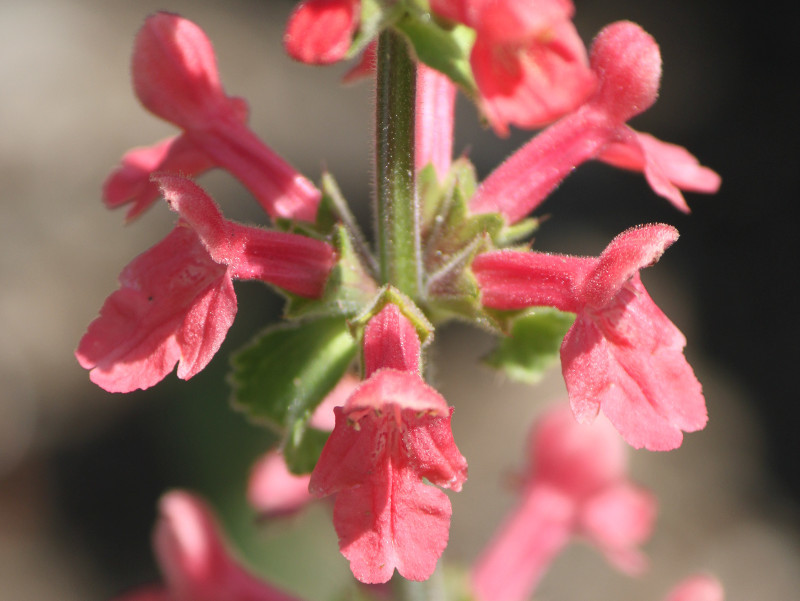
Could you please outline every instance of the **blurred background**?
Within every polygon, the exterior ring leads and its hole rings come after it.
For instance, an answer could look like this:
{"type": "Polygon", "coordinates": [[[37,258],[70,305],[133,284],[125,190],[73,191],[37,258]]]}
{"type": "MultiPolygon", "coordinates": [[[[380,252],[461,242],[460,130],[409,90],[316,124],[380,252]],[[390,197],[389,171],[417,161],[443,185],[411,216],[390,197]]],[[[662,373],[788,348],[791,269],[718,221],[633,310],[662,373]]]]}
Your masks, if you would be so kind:
{"type": "MultiPolygon", "coordinates": [[[[267,434],[227,407],[226,356],[280,314],[281,300],[260,284],[237,284],[240,312],[223,348],[209,368],[187,383],[170,376],[153,390],[120,396],[93,387],[72,352],[127,262],[169,232],[174,216],[159,204],[132,225],[100,205],[100,184],[125,150],[175,133],[173,127],[144,112],[130,90],[129,61],[133,37],[148,13],[164,8],[196,21],[214,42],[226,91],[250,101],[252,129],[314,181],[324,166],[331,170],[367,228],[370,223],[372,90],[367,82],[345,88],[338,83],[347,65],[316,69],[293,63],[282,54],[281,33],[293,3],[287,0],[33,0],[0,2],[0,507],[0,598],[99,601],[158,578],[149,540],[159,494],[172,487],[186,487],[204,494],[216,507],[239,552],[258,570],[309,601],[321,600],[350,580],[346,562],[339,556],[327,506],[314,507],[293,520],[258,524],[245,502],[244,487],[251,464],[272,442],[267,434]]],[[[665,65],[659,102],[632,125],[687,148],[724,177],[718,196],[687,195],[693,214],[682,216],[649,190],[641,176],[590,163],[574,173],[540,209],[550,216],[536,239],[538,249],[595,255],[618,232],[635,224],[658,221],[674,224],[683,235],[656,267],[642,274],[652,296],[689,338],[687,354],[705,388],[711,420],[706,431],[688,436],[681,450],[666,454],[632,453],[634,478],[653,489],[662,504],[656,534],[646,548],[653,565],[646,577],[634,581],[612,572],[595,551],[576,544],[558,560],[539,591],[541,599],[660,599],[674,582],[697,570],[711,570],[722,578],[730,601],[792,599],[800,588],[798,429],[800,417],[796,379],[800,330],[794,293],[797,281],[796,221],[799,57],[792,22],[773,6],[769,11],[713,1],[576,0],[576,25],[587,43],[604,24],[620,19],[636,20],[659,41],[665,65]]],[[[537,388],[514,385],[473,364],[492,344],[483,334],[456,325],[437,331],[435,384],[455,407],[454,433],[470,463],[470,482],[455,496],[449,559],[469,563],[514,501],[504,482],[519,466],[529,420],[547,403],[564,401],[563,385],[557,369],[537,388]]],[[[522,132],[502,141],[480,129],[472,106],[459,105],[456,152],[468,151],[482,176],[531,135],[522,132]]],[[[231,218],[263,224],[264,219],[237,181],[216,171],[200,179],[231,218]]]]}

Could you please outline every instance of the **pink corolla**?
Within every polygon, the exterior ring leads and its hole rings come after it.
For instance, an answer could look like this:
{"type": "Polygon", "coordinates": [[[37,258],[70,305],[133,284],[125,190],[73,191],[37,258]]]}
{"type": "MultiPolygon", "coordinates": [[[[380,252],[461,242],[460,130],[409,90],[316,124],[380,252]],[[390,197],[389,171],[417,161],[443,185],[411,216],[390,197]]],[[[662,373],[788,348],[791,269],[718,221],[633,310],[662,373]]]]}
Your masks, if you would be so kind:
{"type": "Polygon", "coordinates": [[[382,583],[389,580],[395,570],[409,580],[424,580],[430,576],[448,541],[451,506],[448,497],[432,484],[459,491],[467,476],[467,466],[453,439],[450,423],[452,411],[442,396],[424,382],[419,373],[419,341],[412,325],[393,304],[388,304],[369,323],[365,333],[364,355],[368,377],[342,406],[335,409],[336,425],[312,474],[309,489],[317,497],[337,493],[334,510],[334,522],[341,550],[357,579],[365,583],[382,583]]]}
{"type": "Polygon", "coordinates": [[[350,47],[353,35],[359,26],[361,5],[360,0],[304,0],[298,4],[290,17],[284,37],[284,44],[288,54],[294,59],[309,64],[329,64],[343,59],[350,47]]]}
{"type": "Polygon", "coordinates": [[[638,548],[651,534],[657,504],[651,494],[631,483],[627,475],[627,448],[607,420],[599,419],[590,425],[578,424],[568,410],[559,407],[549,411],[534,424],[529,444],[529,462],[519,505],[513,510],[476,563],[471,574],[474,594],[481,601],[524,601],[529,598],[552,561],[574,537],[583,537],[598,547],[618,569],[634,574],[646,568],[646,559],[638,548]]]}
{"type": "Polygon", "coordinates": [[[562,369],[573,411],[580,422],[591,422],[601,409],[632,447],[666,451],[680,446],[683,432],[699,431],[706,425],[707,417],[701,386],[682,353],[687,340],[655,304],[641,283],[639,270],[657,261],[665,249],[677,239],[679,233],[671,226],[660,224],[630,229],[617,236],[598,258],[567,256],[505,250],[481,254],[474,260],[472,268],[481,290],[482,304],[495,309],[510,310],[540,306],[549,306],[576,314],[575,322],[566,335],[561,346],[562,369]]]}
{"type": "Polygon", "coordinates": [[[552,122],[582,104],[595,88],[595,77],[589,69],[585,48],[571,20],[574,10],[571,0],[539,0],[535,2],[520,2],[516,0],[432,0],[431,9],[440,16],[465,24],[477,32],[470,60],[484,112],[497,133],[507,136],[509,124],[527,128],[537,128],[552,122]]]}
{"type": "Polygon", "coordinates": [[[653,190],[683,212],[689,211],[680,189],[706,193],[717,192],[721,180],[715,172],[700,165],[696,158],[683,148],[662,142],[647,134],[638,133],[625,122],[650,107],[657,98],[661,72],[661,59],[659,49],[652,37],[635,24],[628,22],[618,22],[604,28],[595,39],[591,52],[591,66],[599,82],[594,95],[582,106],[543,131],[506,160],[483,182],[470,202],[472,213],[500,212],[511,223],[518,221],[539,206],[556,186],[579,165],[587,160],[598,159],[623,168],[642,171],[653,190]]]}
{"type": "Polygon", "coordinates": [[[221,167],[232,173],[250,190],[270,217],[314,221],[321,195],[318,189],[257,137],[246,125],[248,110],[245,100],[226,96],[220,81],[213,49],[204,32],[194,23],[176,15],[157,12],[148,18],[136,38],[132,62],[133,85],[139,100],[152,113],[180,127],[184,131],[180,135],[164,140],[151,147],[134,149],[124,156],[120,165],[104,183],[104,200],[110,208],[132,203],[127,218],[136,217],[158,198],[158,191],[149,178],[154,172],[167,172],[184,175],[197,175],[213,167],[221,167]]]}
{"type": "Polygon", "coordinates": [[[335,261],[335,253],[327,243],[298,235],[244,226],[225,220],[214,203],[197,185],[180,177],[163,175],[158,180],[164,195],[182,218],[166,238],[139,256],[125,268],[119,278],[120,288],[111,294],[79,343],[76,355],[81,366],[91,370],[91,380],[109,392],[126,392],[155,385],[178,364],[177,376],[187,380],[203,369],[218,350],[235,317],[237,305],[232,279],[258,279],[300,296],[315,297],[320,295],[335,261]]]}
{"type": "Polygon", "coordinates": [[[164,585],[146,587],[117,598],[117,601],[297,601],[294,597],[257,578],[248,571],[229,553],[211,509],[198,497],[184,491],[172,491],[163,496],[159,504],[159,516],[152,541],[164,579],[164,585]]]}

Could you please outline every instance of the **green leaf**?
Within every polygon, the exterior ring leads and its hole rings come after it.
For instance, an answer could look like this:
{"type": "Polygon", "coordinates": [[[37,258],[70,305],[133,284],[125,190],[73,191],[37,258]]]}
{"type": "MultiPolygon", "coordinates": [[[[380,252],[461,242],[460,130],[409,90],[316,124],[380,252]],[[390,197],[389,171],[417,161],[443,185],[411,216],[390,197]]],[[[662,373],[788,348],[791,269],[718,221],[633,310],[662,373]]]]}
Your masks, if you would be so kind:
{"type": "Polygon", "coordinates": [[[347,53],[347,58],[352,58],[357,55],[366,48],[366,47],[395,16],[396,10],[384,9],[381,3],[376,0],[361,0],[361,11],[359,23],[359,27],[354,36],[350,47],[347,53]]]}
{"type": "Polygon", "coordinates": [[[394,24],[409,40],[418,59],[427,65],[443,73],[463,89],[468,96],[473,97],[477,96],[477,88],[470,64],[469,58],[475,35],[473,30],[463,25],[458,25],[449,30],[441,27],[433,20],[429,18],[425,19],[418,16],[407,15],[394,24]]]}
{"type": "Polygon", "coordinates": [[[511,325],[510,335],[500,340],[499,345],[483,360],[490,366],[504,371],[511,379],[525,383],[534,384],[541,380],[544,372],[558,357],[560,346],[564,336],[574,321],[574,315],[547,308],[542,308],[524,313],[514,319],[511,325]]]}
{"type": "Polygon", "coordinates": [[[232,403],[255,421],[265,424],[285,436],[284,440],[297,436],[298,428],[304,429],[313,411],[343,376],[356,355],[358,347],[342,317],[329,317],[311,321],[281,325],[268,329],[250,345],[232,356],[232,371],[229,378],[233,388],[232,403]]]}

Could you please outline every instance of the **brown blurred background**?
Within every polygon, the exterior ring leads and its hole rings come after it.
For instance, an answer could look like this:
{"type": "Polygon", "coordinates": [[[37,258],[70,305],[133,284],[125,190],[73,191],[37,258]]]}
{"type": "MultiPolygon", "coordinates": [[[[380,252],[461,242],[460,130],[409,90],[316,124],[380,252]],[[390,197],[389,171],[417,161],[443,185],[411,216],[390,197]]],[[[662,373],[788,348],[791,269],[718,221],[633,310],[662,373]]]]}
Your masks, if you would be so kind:
{"type": "MultiPolygon", "coordinates": [[[[346,563],[338,555],[327,509],[321,506],[290,522],[255,525],[243,499],[247,470],[271,439],[227,407],[226,356],[281,312],[279,299],[261,285],[237,285],[240,313],[222,351],[209,368],[188,383],[171,376],[151,391],[122,396],[108,394],[91,385],[71,353],[127,262],[168,232],[174,216],[159,204],[132,225],[123,226],[123,214],[102,208],[99,185],[124,151],[174,133],[175,129],[144,112],[131,92],[128,66],[133,37],[147,13],[164,8],[199,22],[214,42],[226,91],[250,101],[252,129],[315,181],[326,165],[369,226],[371,86],[339,86],[344,65],[319,70],[295,64],[282,54],[281,31],[293,3],[287,0],[139,0],[0,0],[0,510],[0,599],[99,601],[158,577],[148,542],[158,496],[169,487],[188,487],[210,498],[243,555],[265,575],[312,601],[349,581],[346,563]]],[[[633,453],[634,477],[654,489],[662,506],[657,532],[646,548],[654,565],[645,579],[631,580],[611,572],[596,552],[576,544],[558,561],[539,592],[542,600],[660,599],[671,584],[696,569],[718,572],[732,601],[793,599],[800,587],[798,442],[797,341],[795,221],[791,209],[797,200],[798,60],[792,22],[773,6],[769,11],[714,1],[576,1],[576,23],[586,42],[606,23],[626,17],[639,23],[662,45],[664,75],[660,102],[634,122],[635,127],[686,147],[723,175],[723,189],[717,197],[688,196],[694,214],[683,217],[649,191],[641,177],[594,164],[581,167],[541,209],[551,216],[536,239],[539,249],[597,254],[614,234],[634,224],[663,220],[679,228],[682,238],[644,278],[653,297],[690,338],[687,353],[705,388],[712,421],[705,432],[688,436],[683,448],[670,454],[633,453]]],[[[556,369],[538,389],[511,384],[473,363],[491,344],[483,334],[455,326],[436,333],[437,385],[456,408],[455,435],[470,464],[470,481],[455,501],[449,558],[469,563],[514,500],[504,483],[521,462],[522,441],[531,418],[545,403],[563,401],[563,386],[556,369]]],[[[524,132],[501,141],[479,128],[472,106],[460,105],[456,152],[467,149],[483,175],[528,137],[524,132]]],[[[216,171],[201,180],[231,218],[264,223],[255,204],[232,178],[216,171]]]]}

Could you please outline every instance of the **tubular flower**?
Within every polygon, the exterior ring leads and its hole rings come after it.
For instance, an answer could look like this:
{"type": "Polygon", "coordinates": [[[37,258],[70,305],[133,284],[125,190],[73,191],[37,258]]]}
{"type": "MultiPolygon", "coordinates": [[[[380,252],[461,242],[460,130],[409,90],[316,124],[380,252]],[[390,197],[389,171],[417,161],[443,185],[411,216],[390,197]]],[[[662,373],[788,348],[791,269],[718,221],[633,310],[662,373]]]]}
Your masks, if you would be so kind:
{"type": "Polygon", "coordinates": [[[284,38],[284,44],[288,54],[294,59],[308,64],[329,64],[343,59],[351,45],[353,35],[358,27],[360,19],[360,0],[303,0],[295,9],[289,19],[284,38]]]}
{"type": "Polygon", "coordinates": [[[637,547],[650,536],[655,514],[655,501],[650,494],[629,482],[627,478],[627,454],[621,439],[606,420],[600,419],[590,425],[577,424],[567,410],[557,409],[549,411],[533,425],[529,446],[529,461],[520,503],[510,514],[472,570],[472,586],[477,598],[482,601],[523,601],[529,598],[550,564],[574,536],[583,536],[598,546],[615,566],[629,573],[637,573],[646,566],[646,560],[637,547]]]}
{"type": "Polygon", "coordinates": [[[505,161],[483,182],[470,202],[470,210],[474,213],[499,212],[511,223],[518,221],[539,206],[554,188],[581,163],[596,158],[616,166],[644,172],[649,183],[656,193],[666,198],[681,211],[689,212],[679,188],[706,193],[716,192],[720,184],[720,177],[708,168],[700,166],[696,158],[681,147],[661,142],[651,136],[637,132],[626,125],[626,121],[650,107],[656,101],[661,73],[661,59],[657,43],[637,25],[629,22],[618,22],[603,29],[592,44],[591,66],[599,82],[594,95],[582,106],[543,131],[505,161]]]}
{"type": "Polygon", "coordinates": [[[172,491],[163,496],[159,504],[160,515],[154,534],[154,547],[165,581],[164,586],[151,586],[119,597],[116,601],[297,601],[293,597],[258,579],[242,567],[230,556],[211,511],[199,498],[182,491],[172,491]]]}
{"type": "Polygon", "coordinates": [[[539,306],[549,306],[576,314],[576,320],[566,335],[561,347],[562,370],[574,413],[580,422],[590,422],[601,409],[628,442],[636,448],[646,447],[651,450],[668,450],[680,446],[683,433],[702,429],[708,420],[700,384],[682,353],[686,341],[682,334],[657,307],[645,290],[639,277],[639,270],[657,261],[665,249],[678,238],[677,230],[667,225],[650,225],[631,229],[617,236],[597,259],[512,251],[496,251],[479,255],[473,262],[472,269],[480,286],[483,304],[494,309],[510,310],[539,306]]]}
{"type": "Polygon", "coordinates": [[[417,71],[415,157],[415,166],[418,171],[428,164],[432,164],[439,179],[442,180],[448,171],[452,160],[452,153],[456,87],[446,76],[420,62],[417,71]]]}
{"type": "Polygon", "coordinates": [[[136,38],[132,63],[134,89],[140,101],[151,112],[183,129],[183,133],[148,148],[135,149],[124,156],[121,164],[104,183],[104,200],[110,208],[133,202],[127,218],[136,217],[158,197],[157,190],[150,182],[150,174],[161,171],[193,176],[213,167],[221,167],[229,171],[247,187],[271,217],[314,221],[321,194],[316,187],[261,141],[246,125],[248,109],[244,100],[227,96],[222,87],[212,46],[203,31],[193,23],[174,14],[158,13],[148,18],[136,38]]]}
{"type": "Polygon", "coordinates": [[[349,560],[353,575],[364,583],[380,583],[388,581],[395,569],[409,580],[424,580],[430,576],[448,541],[451,507],[444,492],[422,481],[459,491],[466,478],[466,463],[455,445],[450,428],[451,410],[442,396],[426,384],[419,375],[419,341],[411,325],[395,306],[390,304],[370,321],[365,332],[365,362],[369,376],[342,406],[335,409],[336,425],[311,476],[309,491],[316,497],[337,493],[334,510],[334,523],[343,555],[349,560]]]}
{"type": "Polygon", "coordinates": [[[320,296],[335,259],[333,249],[326,243],[297,235],[244,226],[224,220],[211,199],[195,184],[177,176],[160,176],[161,191],[183,218],[165,239],[138,257],[124,269],[120,277],[120,289],[111,294],[79,343],[76,355],[81,366],[91,370],[91,380],[109,392],[127,392],[150,387],[162,379],[178,364],[178,378],[189,379],[205,367],[219,348],[235,316],[237,306],[232,279],[259,279],[301,296],[320,296]]]}
{"type": "Polygon", "coordinates": [[[507,135],[509,124],[527,128],[537,128],[552,122],[582,104],[591,93],[595,84],[594,74],[589,70],[585,48],[571,20],[575,9],[569,0],[543,0],[533,3],[525,3],[512,0],[432,0],[431,9],[442,17],[465,24],[476,30],[476,39],[471,53],[470,62],[480,93],[483,110],[498,135],[507,135]]]}

